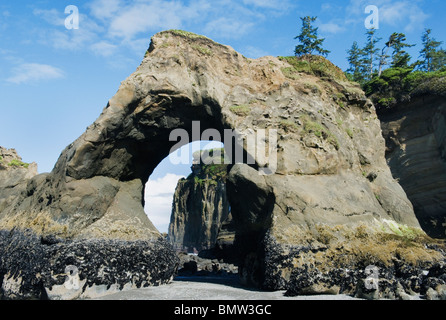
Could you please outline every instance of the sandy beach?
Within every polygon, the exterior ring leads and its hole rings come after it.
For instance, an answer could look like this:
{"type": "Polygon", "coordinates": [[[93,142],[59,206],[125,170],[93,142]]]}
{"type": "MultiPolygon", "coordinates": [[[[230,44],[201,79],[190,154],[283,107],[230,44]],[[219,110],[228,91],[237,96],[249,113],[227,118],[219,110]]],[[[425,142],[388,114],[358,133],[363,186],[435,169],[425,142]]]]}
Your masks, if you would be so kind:
{"type": "Polygon", "coordinates": [[[156,287],[151,287],[120,292],[104,296],[96,300],[361,300],[347,295],[320,295],[288,297],[284,295],[285,291],[276,291],[272,292],[266,291],[261,291],[249,288],[242,287],[238,282],[237,277],[178,277],[169,284],[156,287]]]}

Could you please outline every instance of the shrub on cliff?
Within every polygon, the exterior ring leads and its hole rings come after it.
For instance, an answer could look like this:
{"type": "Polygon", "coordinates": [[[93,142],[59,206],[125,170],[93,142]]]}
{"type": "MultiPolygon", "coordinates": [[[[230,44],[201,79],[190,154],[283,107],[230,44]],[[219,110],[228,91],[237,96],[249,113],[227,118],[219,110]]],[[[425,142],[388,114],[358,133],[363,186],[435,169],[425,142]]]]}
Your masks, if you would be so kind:
{"type": "Polygon", "coordinates": [[[29,166],[29,164],[16,159],[14,159],[9,163],[7,164],[11,167],[21,167],[28,168],[29,166]]]}
{"type": "Polygon", "coordinates": [[[303,73],[313,75],[320,77],[324,77],[331,78],[341,81],[348,81],[343,71],[338,67],[325,58],[321,56],[315,55],[308,55],[301,57],[291,56],[279,57],[279,59],[288,63],[291,67],[282,68],[282,73],[287,77],[293,79],[298,79],[298,73],[303,73]]]}
{"type": "Polygon", "coordinates": [[[371,80],[364,85],[364,90],[366,94],[374,103],[377,109],[386,109],[391,108],[401,102],[407,101],[416,96],[430,94],[446,96],[446,66],[441,69],[433,72],[413,71],[413,68],[390,68],[383,71],[382,75],[371,80]]]}

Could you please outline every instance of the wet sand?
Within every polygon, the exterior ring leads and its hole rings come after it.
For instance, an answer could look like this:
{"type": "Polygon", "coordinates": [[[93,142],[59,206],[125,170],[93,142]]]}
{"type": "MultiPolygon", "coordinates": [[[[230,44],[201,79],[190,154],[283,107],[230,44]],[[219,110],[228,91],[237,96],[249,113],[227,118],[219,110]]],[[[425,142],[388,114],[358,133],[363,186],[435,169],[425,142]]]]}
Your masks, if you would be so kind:
{"type": "Polygon", "coordinates": [[[272,292],[266,291],[261,291],[244,287],[240,285],[237,277],[179,277],[167,285],[132,290],[111,294],[97,299],[100,300],[361,300],[345,295],[324,295],[288,297],[284,295],[285,291],[276,291],[272,292]]]}

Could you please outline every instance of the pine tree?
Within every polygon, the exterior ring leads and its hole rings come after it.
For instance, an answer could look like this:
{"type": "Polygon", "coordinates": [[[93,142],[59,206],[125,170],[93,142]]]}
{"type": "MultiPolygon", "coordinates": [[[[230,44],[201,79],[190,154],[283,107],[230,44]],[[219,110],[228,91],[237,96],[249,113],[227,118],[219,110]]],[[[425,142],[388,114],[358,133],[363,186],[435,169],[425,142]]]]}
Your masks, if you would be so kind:
{"type": "Polygon", "coordinates": [[[433,58],[432,66],[433,70],[440,70],[440,69],[445,67],[446,65],[446,49],[445,51],[442,47],[441,49],[436,51],[433,58]]]}
{"type": "Polygon", "coordinates": [[[326,56],[330,53],[330,51],[323,49],[322,45],[325,40],[324,38],[318,38],[318,27],[312,27],[312,22],[316,21],[317,17],[305,16],[307,17],[301,18],[302,22],[302,26],[301,33],[294,38],[299,40],[300,44],[295,47],[295,55],[297,56],[312,55],[315,51],[321,55],[326,56]]]}
{"type": "Polygon", "coordinates": [[[384,66],[388,64],[388,59],[391,57],[388,55],[388,51],[390,48],[386,42],[386,46],[382,49],[381,54],[378,55],[379,64],[378,67],[378,76],[381,76],[383,69],[384,66]]]}
{"type": "Polygon", "coordinates": [[[393,33],[390,37],[388,42],[386,44],[388,47],[393,48],[391,68],[395,68],[397,67],[401,68],[405,68],[409,67],[409,63],[412,57],[403,49],[408,48],[415,46],[415,45],[406,43],[407,40],[405,34],[401,33],[393,33]]]}
{"type": "Polygon", "coordinates": [[[350,79],[356,82],[361,83],[364,81],[364,77],[363,73],[364,69],[362,61],[363,51],[359,48],[358,44],[355,40],[350,50],[347,50],[348,55],[348,60],[350,67],[347,71],[347,75],[348,74],[350,79]]]}
{"type": "Polygon", "coordinates": [[[392,68],[408,68],[411,57],[404,49],[405,48],[413,47],[415,45],[406,44],[406,38],[405,34],[401,33],[394,32],[389,38],[381,52],[379,56],[379,65],[378,76],[381,76],[384,66],[389,64],[388,59],[392,58],[390,66],[392,68]],[[388,53],[391,48],[393,51],[391,55],[388,53]]]}
{"type": "Polygon", "coordinates": [[[437,70],[442,67],[438,65],[438,62],[442,60],[442,56],[441,52],[445,50],[437,50],[437,48],[443,43],[435,40],[437,39],[431,37],[432,29],[426,29],[422,36],[422,40],[423,48],[420,52],[420,57],[424,59],[420,63],[420,69],[428,72],[437,70]]]}
{"type": "Polygon", "coordinates": [[[366,45],[363,49],[363,57],[362,62],[366,70],[365,77],[367,80],[371,80],[373,77],[375,62],[379,56],[379,50],[376,46],[381,39],[375,36],[376,30],[372,28],[366,32],[367,37],[367,41],[366,45]]]}

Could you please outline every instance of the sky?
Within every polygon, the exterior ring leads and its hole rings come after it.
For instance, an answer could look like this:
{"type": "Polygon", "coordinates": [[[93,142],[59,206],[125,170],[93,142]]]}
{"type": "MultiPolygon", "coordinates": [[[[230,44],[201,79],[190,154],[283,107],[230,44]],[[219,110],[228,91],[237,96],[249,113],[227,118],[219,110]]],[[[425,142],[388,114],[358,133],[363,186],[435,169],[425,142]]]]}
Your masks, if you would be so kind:
{"type": "MultiPolygon", "coordinates": [[[[150,43],[150,38],[158,32],[169,29],[181,29],[204,35],[218,42],[229,45],[250,59],[267,55],[278,56],[293,55],[301,25],[300,17],[316,15],[319,36],[325,38],[324,47],[332,52],[327,57],[345,71],[348,67],[346,52],[356,40],[361,47],[365,43],[366,21],[373,12],[366,12],[366,7],[372,5],[378,9],[379,27],[377,34],[384,39],[382,45],[392,32],[405,32],[409,43],[418,45],[409,50],[414,59],[418,59],[422,34],[425,28],[433,29],[433,37],[440,41],[446,41],[446,0],[346,0],[342,1],[312,0],[188,0],[97,0],[87,1],[65,0],[0,0],[0,146],[16,149],[25,162],[37,162],[40,173],[51,171],[62,150],[81,135],[90,124],[94,122],[121,84],[139,65],[150,43]]],[[[190,165],[172,166],[166,158],[152,175],[147,190],[147,200],[153,207],[146,208],[152,221],[164,232],[169,222],[173,191],[178,178],[189,175],[190,165]]]]}

